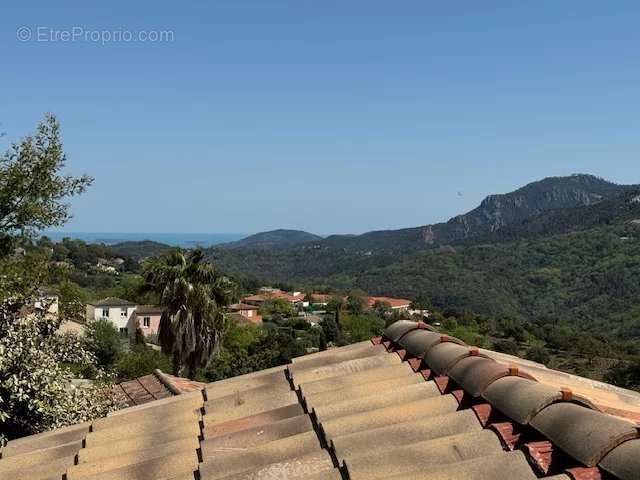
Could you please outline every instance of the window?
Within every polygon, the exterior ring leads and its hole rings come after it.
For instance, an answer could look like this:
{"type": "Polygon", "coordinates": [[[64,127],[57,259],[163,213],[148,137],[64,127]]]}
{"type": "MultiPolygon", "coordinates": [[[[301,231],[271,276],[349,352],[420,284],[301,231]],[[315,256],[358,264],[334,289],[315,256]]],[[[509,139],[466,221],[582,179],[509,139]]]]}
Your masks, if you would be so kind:
{"type": "Polygon", "coordinates": [[[147,317],[143,317],[143,327],[145,328],[149,328],[150,326],[150,317],[146,316],[147,317]]]}
{"type": "Polygon", "coordinates": [[[102,317],[108,318],[109,316],[109,309],[107,308],[103,308],[102,311],[102,317]]]}
{"type": "Polygon", "coordinates": [[[120,329],[119,327],[120,334],[124,336],[126,336],[128,332],[128,329],[125,327],[121,327],[120,329]]]}
{"type": "Polygon", "coordinates": [[[120,310],[120,316],[123,317],[127,317],[127,311],[128,309],[126,307],[122,307],[120,310]]]}

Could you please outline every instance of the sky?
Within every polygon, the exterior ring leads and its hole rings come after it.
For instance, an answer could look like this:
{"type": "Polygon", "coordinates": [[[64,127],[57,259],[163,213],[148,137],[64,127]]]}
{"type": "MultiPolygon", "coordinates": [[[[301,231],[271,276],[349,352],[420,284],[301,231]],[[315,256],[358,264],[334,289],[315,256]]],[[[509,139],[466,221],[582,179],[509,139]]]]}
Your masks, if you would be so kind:
{"type": "Polygon", "coordinates": [[[89,191],[72,202],[73,219],[64,227],[66,231],[250,233],[277,228],[294,228],[324,234],[407,227],[441,221],[474,208],[487,194],[507,192],[542,177],[589,172],[619,183],[640,183],[640,3],[633,1],[487,1],[268,0],[92,2],[23,0],[4,4],[0,16],[0,112],[1,150],[33,131],[45,112],[53,112],[61,122],[69,173],[88,173],[96,179],[89,191]]]}

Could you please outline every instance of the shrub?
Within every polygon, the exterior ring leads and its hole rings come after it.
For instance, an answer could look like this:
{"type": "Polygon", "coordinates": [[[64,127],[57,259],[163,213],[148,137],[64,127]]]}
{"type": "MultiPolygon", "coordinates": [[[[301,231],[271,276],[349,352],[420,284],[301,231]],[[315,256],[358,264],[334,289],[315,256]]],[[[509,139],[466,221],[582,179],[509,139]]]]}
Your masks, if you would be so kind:
{"type": "MultiPolygon", "coordinates": [[[[92,386],[80,388],[70,386],[73,375],[63,362],[68,355],[60,340],[53,332],[49,320],[33,315],[22,317],[8,315],[3,310],[0,320],[0,443],[6,440],[84,421],[104,415],[121,407],[102,371],[96,374],[96,380],[92,386]]],[[[91,358],[80,343],[74,355],[76,360],[91,358]]]]}
{"type": "Polygon", "coordinates": [[[122,338],[116,327],[108,319],[98,319],[87,324],[85,335],[88,348],[95,356],[100,366],[107,368],[111,367],[122,350],[122,338]]]}
{"type": "Polygon", "coordinates": [[[171,372],[171,360],[169,356],[159,351],[141,345],[137,345],[129,351],[120,354],[114,366],[117,377],[119,381],[124,381],[147,375],[152,374],[155,369],[159,369],[165,372],[171,372]]]}

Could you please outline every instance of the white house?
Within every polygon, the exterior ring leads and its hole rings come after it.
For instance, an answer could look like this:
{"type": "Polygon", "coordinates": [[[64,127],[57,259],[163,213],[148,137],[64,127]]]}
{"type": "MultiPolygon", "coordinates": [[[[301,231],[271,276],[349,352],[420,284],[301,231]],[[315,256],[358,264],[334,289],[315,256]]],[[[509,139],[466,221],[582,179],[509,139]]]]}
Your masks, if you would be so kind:
{"type": "Polygon", "coordinates": [[[131,334],[135,333],[135,313],[137,305],[135,303],[115,297],[110,297],[88,304],[86,308],[87,316],[87,321],[93,321],[105,318],[111,321],[119,330],[123,334],[131,334]]]}

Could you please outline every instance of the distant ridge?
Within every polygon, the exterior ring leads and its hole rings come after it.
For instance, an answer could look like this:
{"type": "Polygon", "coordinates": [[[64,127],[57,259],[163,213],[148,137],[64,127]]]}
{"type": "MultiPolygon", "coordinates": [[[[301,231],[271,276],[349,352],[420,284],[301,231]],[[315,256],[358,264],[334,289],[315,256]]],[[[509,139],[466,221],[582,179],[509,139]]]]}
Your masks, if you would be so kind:
{"type": "Polygon", "coordinates": [[[297,230],[279,229],[275,230],[258,233],[237,241],[219,245],[218,248],[236,249],[243,248],[266,250],[277,250],[290,248],[305,243],[317,241],[322,239],[322,237],[305,231],[297,230]]]}
{"type": "Polygon", "coordinates": [[[475,209],[452,218],[446,222],[402,229],[374,231],[355,236],[333,235],[318,243],[320,248],[335,249],[355,253],[381,253],[392,254],[405,253],[422,249],[426,247],[473,243],[474,239],[488,240],[506,228],[515,226],[548,211],[594,205],[604,200],[613,198],[639,187],[634,185],[619,185],[586,173],[562,177],[549,177],[526,185],[512,192],[487,196],[475,209]]]}

